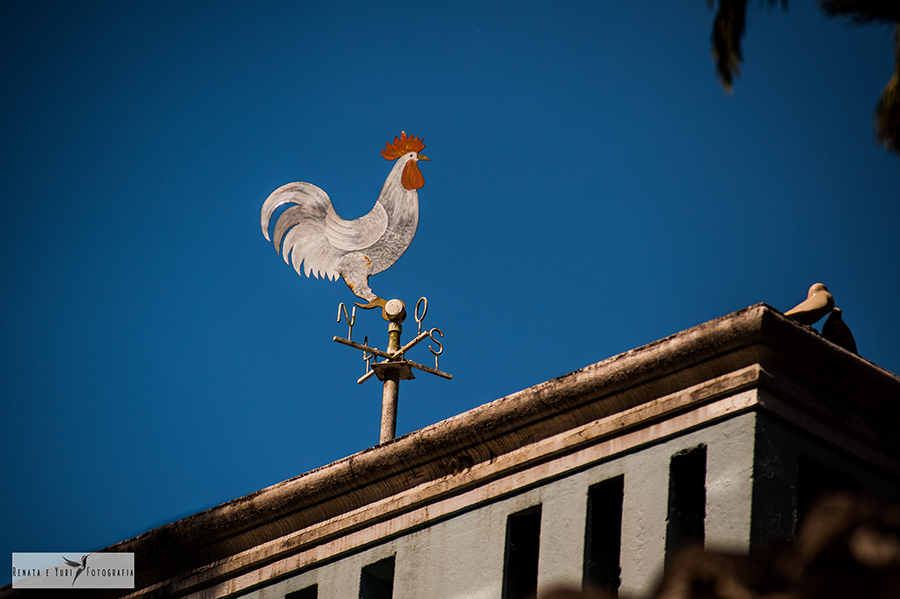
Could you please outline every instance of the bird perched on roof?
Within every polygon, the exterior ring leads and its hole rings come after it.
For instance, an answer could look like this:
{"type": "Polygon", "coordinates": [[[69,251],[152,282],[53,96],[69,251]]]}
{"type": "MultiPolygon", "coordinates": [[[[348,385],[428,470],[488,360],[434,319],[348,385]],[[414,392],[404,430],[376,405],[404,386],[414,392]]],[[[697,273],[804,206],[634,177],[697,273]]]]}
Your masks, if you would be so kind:
{"type": "Polygon", "coordinates": [[[287,203],[295,204],[282,213],[276,223],[272,240],[277,251],[281,253],[286,263],[291,263],[298,274],[320,276],[334,280],[340,275],[353,293],[368,302],[357,306],[368,309],[385,306],[386,301],[375,294],[368,285],[368,278],[391,267],[409,246],[416,232],[418,220],[418,191],[425,183],[417,162],[430,159],[420,153],[425,147],[423,141],[403,132],[381,151],[384,158],[395,162],[371,211],[362,217],[347,221],[337,214],[328,195],[316,185],[303,182],[289,183],[275,190],[265,201],[261,210],[261,224],[263,235],[269,240],[269,222],[276,209],[287,203]]]}
{"type": "Polygon", "coordinates": [[[848,325],[843,321],[841,308],[835,307],[831,312],[822,327],[822,335],[827,339],[853,353],[858,354],[856,342],[854,337],[848,325]]]}
{"type": "Polygon", "coordinates": [[[834,298],[825,285],[821,283],[816,283],[810,287],[807,299],[798,305],[784,313],[787,316],[802,324],[811,325],[815,323],[831,311],[834,306],[834,298]]]}

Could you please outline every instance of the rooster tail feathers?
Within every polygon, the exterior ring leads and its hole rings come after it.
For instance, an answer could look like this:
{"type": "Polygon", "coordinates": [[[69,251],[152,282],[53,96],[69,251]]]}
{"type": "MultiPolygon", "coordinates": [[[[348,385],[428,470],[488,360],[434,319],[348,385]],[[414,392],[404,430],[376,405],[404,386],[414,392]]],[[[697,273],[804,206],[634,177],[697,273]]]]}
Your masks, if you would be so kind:
{"type": "Polygon", "coordinates": [[[304,273],[303,263],[305,263],[305,275],[311,278],[311,272],[316,271],[316,277],[321,267],[316,262],[315,257],[318,247],[322,245],[321,240],[323,236],[321,221],[317,222],[311,219],[307,219],[300,222],[285,235],[282,254],[286,263],[291,264],[301,277],[304,273]]]}
{"type": "Polygon", "coordinates": [[[278,208],[287,203],[293,203],[301,206],[305,205],[310,206],[322,205],[331,206],[331,200],[323,190],[312,184],[300,182],[285,184],[271,193],[264,203],[261,209],[261,227],[264,237],[270,241],[269,228],[271,217],[278,208]]]}
{"type": "Polygon", "coordinates": [[[280,254],[285,235],[291,228],[302,222],[303,216],[303,206],[292,206],[286,210],[276,222],[273,238],[272,240],[276,250],[280,254]]]}
{"type": "MultiPolygon", "coordinates": [[[[281,206],[289,201],[290,195],[284,190],[290,185],[285,185],[273,192],[265,201],[261,209],[261,227],[263,235],[267,241],[271,241],[269,233],[269,226],[271,218],[275,211],[281,206]]],[[[276,242],[276,249],[278,249],[278,245],[276,242]]]]}
{"type": "Polygon", "coordinates": [[[274,191],[265,201],[261,210],[261,224],[263,235],[274,244],[276,250],[296,271],[300,275],[334,278],[338,276],[334,269],[340,254],[326,239],[326,215],[333,211],[331,200],[323,190],[309,183],[297,182],[285,185],[274,191]],[[293,204],[282,213],[276,221],[272,237],[269,236],[269,227],[272,217],[277,209],[286,204],[293,204]]]}

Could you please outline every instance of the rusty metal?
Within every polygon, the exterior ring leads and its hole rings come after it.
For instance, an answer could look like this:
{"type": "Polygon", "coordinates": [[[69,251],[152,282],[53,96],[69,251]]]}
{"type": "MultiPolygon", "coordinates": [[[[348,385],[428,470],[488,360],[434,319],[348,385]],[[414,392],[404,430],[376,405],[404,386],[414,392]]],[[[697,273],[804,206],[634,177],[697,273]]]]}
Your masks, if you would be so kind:
{"type": "Polygon", "coordinates": [[[376,377],[383,382],[387,379],[391,371],[396,371],[399,375],[399,380],[413,380],[415,378],[410,361],[382,362],[373,364],[372,368],[376,377]]]}
{"type": "Polygon", "coordinates": [[[376,370],[375,372],[374,368],[370,368],[363,376],[358,379],[357,384],[361,384],[367,381],[371,377],[376,375],[376,370]]]}
{"type": "MultiPolygon", "coordinates": [[[[364,352],[364,358],[367,362],[368,369],[364,376],[359,379],[357,383],[361,384],[375,374],[372,370],[376,365],[380,367],[386,363],[398,364],[404,362],[413,368],[451,380],[453,375],[442,371],[436,367],[432,368],[404,358],[403,354],[414,344],[430,336],[433,331],[444,337],[440,329],[434,329],[430,331],[426,331],[412,342],[394,354],[390,354],[382,350],[335,336],[333,341],[364,352]],[[384,362],[368,363],[373,356],[384,358],[384,362]]],[[[440,351],[435,351],[429,346],[437,361],[437,356],[443,352],[443,346],[439,340],[431,338],[440,347],[440,351]]]]}
{"type": "Polygon", "coordinates": [[[434,368],[429,367],[410,360],[406,360],[410,367],[444,378],[450,380],[452,380],[453,375],[439,370],[434,368]]]}
{"type": "Polygon", "coordinates": [[[350,315],[348,315],[347,310],[345,305],[342,301],[338,307],[337,322],[340,323],[341,321],[342,311],[345,319],[348,324],[348,340],[352,339],[352,329],[355,323],[356,309],[355,304],[353,307],[350,315]]]}
{"type": "Polygon", "coordinates": [[[338,323],[342,312],[350,325],[347,339],[334,336],[333,341],[362,351],[366,367],[366,373],[356,381],[360,385],[374,376],[383,382],[382,413],[380,443],[384,443],[394,438],[396,434],[396,421],[399,392],[399,381],[415,379],[413,369],[415,369],[450,380],[452,375],[438,369],[438,356],[443,353],[443,345],[434,335],[444,338],[442,331],[436,328],[422,331],[422,323],[427,312],[427,300],[424,296],[417,302],[414,314],[418,331],[416,337],[405,345],[401,346],[402,324],[406,317],[405,303],[395,298],[384,303],[383,316],[389,320],[388,329],[388,347],[384,350],[368,346],[368,337],[364,337],[364,344],[360,344],[349,339],[355,317],[355,309],[351,316],[347,316],[346,308],[342,303],[338,310],[338,323]],[[440,349],[436,350],[430,345],[428,346],[435,359],[434,368],[406,359],[405,354],[426,338],[430,338],[440,349]]]}
{"type": "Polygon", "coordinates": [[[333,337],[333,341],[340,343],[344,345],[370,353],[376,356],[385,358],[387,360],[393,360],[394,356],[376,348],[373,348],[366,345],[359,344],[355,342],[335,336],[333,337]]]}
{"type": "Polygon", "coordinates": [[[443,347],[440,341],[436,340],[433,333],[437,332],[443,339],[443,334],[441,330],[437,328],[433,328],[429,333],[429,338],[437,344],[440,349],[437,351],[434,350],[431,345],[427,346],[434,356],[435,360],[435,370],[439,369],[438,368],[438,356],[443,353],[443,347]]]}
{"type": "Polygon", "coordinates": [[[393,369],[386,371],[383,386],[382,413],[379,444],[383,444],[390,441],[396,437],[396,424],[399,393],[399,372],[393,369]]]}
{"type": "Polygon", "coordinates": [[[422,331],[422,323],[427,313],[428,304],[427,306],[427,298],[421,297],[417,302],[414,312],[414,316],[418,326],[417,334],[421,335],[422,331]],[[423,304],[423,308],[421,316],[419,314],[419,306],[423,304]]]}
{"type": "Polygon", "coordinates": [[[429,332],[420,333],[416,338],[415,338],[404,346],[397,352],[402,355],[423,340],[429,336],[429,332]]]}

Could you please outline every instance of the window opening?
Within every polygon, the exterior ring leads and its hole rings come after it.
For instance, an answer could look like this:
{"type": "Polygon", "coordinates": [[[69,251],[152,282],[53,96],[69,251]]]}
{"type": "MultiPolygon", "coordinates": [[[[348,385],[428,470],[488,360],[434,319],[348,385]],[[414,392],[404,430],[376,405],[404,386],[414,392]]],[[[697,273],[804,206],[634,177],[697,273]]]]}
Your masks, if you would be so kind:
{"type": "Polygon", "coordinates": [[[691,543],[703,544],[705,539],[706,491],[705,483],[706,477],[707,449],[705,444],[674,454],[670,461],[670,467],[666,537],[666,561],[680,548],[691,543]]]}
{"type": "Polygon", "coordinates": [[[621,582],[620,575],[621,531],[624,490],[624,476],[620,475],[591,486],[588,491],[585,537],[583,576],[583,586],[598,589],[616,596],[621,582]]]}
{"type": "Polygon", "coordinates": [[[537,587],[540,534],[541,506],[537,506],[508,516],[507,523],[502,592],[503,599],[525,599],[536,596],[537,587]]]}
{"type": "Polygon", "coordinates": [[[392,597],[395,565],[395,556],[391,556],[364,567],[361,572],[359,599],[389,599],[392,597]]]}
{"type": "Polygon", "coordinates": [[[313,584],[300,590],[288,593],[285,597],[285,599],[317,599],[318,593],[318,589],[317,584],[313,584]]]}

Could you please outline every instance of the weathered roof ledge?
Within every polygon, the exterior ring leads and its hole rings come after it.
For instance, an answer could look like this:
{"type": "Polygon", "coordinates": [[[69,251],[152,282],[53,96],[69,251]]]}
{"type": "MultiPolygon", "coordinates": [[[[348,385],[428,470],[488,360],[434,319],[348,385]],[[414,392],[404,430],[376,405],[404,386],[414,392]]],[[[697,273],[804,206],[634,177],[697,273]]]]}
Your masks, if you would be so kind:
{"type": "MultiPolygon", "coordinates": [[[[900,378],[824,339],[814,331],[789,319],[766,304],[757,304],[521,391],[259,491],[164,526],[108,548],[136,553],[136,590],[151,586],[376,501],[486,462],[521,447],[731,373],[739,373],[720,394],[738,392],[743,388],[766,387],[771,393],[802,398],[806,408],[895,455],[900,455],[900,444],[892,431],[900,403],[900,378]],[[848,398],[866,396],[865,402],[848,398]]],[[[715,391],[690,398],[690,407],[716,400],[715,391]]]]}

